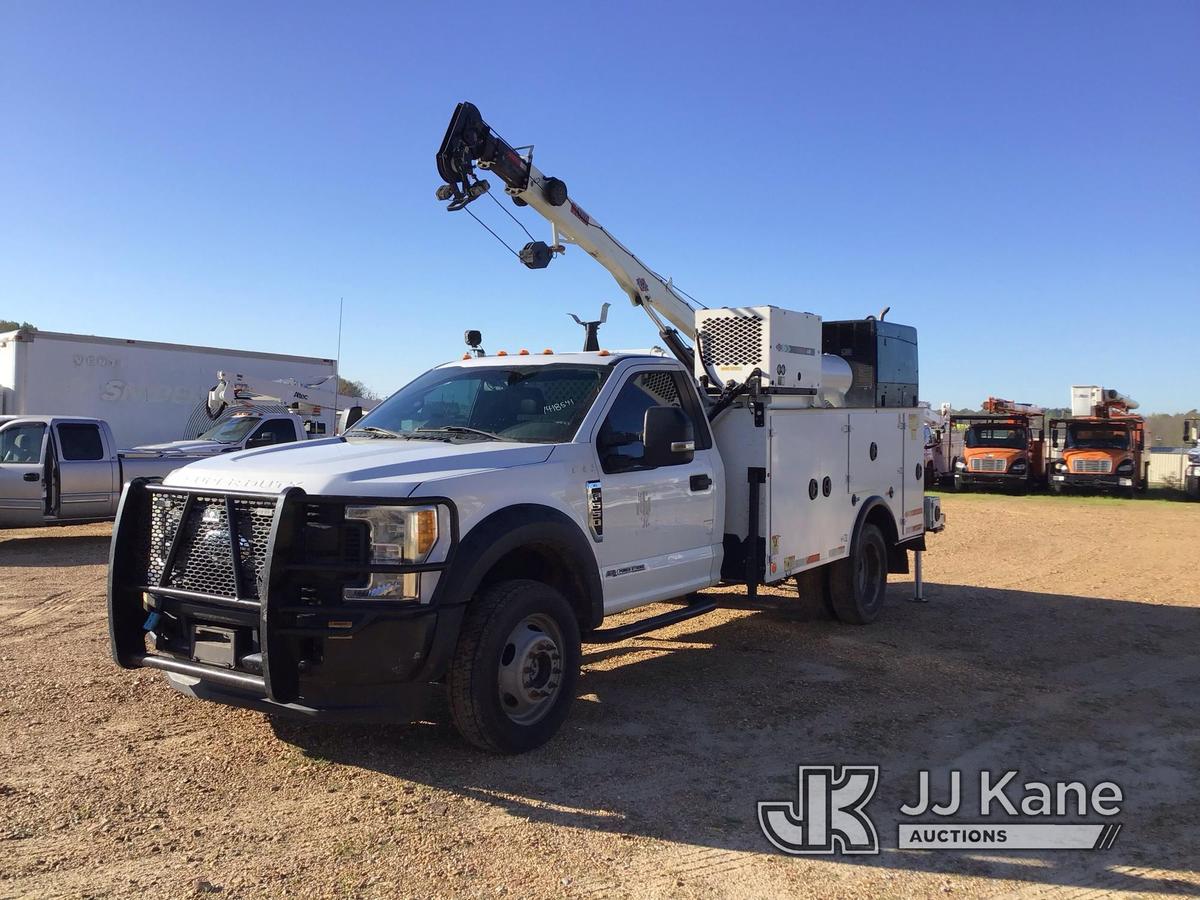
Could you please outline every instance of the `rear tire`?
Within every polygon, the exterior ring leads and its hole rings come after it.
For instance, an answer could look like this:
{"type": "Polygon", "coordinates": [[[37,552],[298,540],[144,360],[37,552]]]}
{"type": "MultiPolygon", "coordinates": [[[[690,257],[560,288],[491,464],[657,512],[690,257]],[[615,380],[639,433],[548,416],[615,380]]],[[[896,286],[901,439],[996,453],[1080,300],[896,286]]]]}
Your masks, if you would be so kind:
{"type": "Polygon", "coordinates": [[[574,696],[581,658],[579,625],[569,604],[557,590],[538,581],[515,579],[497,583],[483,590],[469,605],[447,679],[453,721],[464,738],[476,746],[495,753],[514,754],[534,749],[550,740],[567,717],[574,696]]]}
{"type": "Polygon", "coordinates": [[[852,557],[830,565],[829,583],[833,612],[840,621],[853,624],[867,624],[875,620],[881,612],[886,592],[887,574],[887,548],[882,534],[876,525],[865,523],[863,527],[852,557]]]}

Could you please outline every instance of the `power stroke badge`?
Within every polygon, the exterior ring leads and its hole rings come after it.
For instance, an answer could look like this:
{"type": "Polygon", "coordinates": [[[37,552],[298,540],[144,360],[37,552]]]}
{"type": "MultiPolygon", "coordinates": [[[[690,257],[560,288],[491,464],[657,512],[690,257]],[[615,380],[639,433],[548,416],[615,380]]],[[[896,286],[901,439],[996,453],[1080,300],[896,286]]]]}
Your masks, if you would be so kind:
{"type": "MultiPolygon", "coordinates": [[[[1123,826],[1112,819],[1120,814],[1125,792],[1114,782],[1020,780],[1019,769],[998,771],[984,770],[965,777],[960,769],[947,772],[944,792],[935,798],[934,781],[929,770],[918,771],[915,799],[900,806],[897,829],[896,849],[953,850],[992,849],[1025,850],[1107,850],[1115,844],[1123,826]],[[974,805],[963,799],[970,792],[974,805]],[[965,783],[978,790],[964,791],[965,783]]],[[[763,834],[772,845],[790,855],[831,854],[877,854],[881,849],[877,831],[867,808],[880,784],[880,767],[859,765],[799,765],[796,799],[758,802],[758,821],[763,834]]]]}

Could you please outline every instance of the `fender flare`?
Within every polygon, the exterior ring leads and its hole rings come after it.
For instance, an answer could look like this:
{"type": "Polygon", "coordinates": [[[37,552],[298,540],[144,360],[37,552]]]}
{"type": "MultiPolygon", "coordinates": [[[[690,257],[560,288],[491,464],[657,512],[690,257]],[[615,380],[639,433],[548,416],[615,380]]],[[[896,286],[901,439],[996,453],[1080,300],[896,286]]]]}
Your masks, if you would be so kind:
{"type": "Polygon", "coordinates": [[[460,541],[451,564],[442,574],[430,604],[441,608],[464,605],[473,597],[486,574],[504,557],[515,550],[530,546],[551,547],[565,559],[568,569],[577,577],[584,595],[579,600],[587,613],[580,630],[595,628],[603,618],[603,594],[598,565],[590,543],[576,522],[559,510],[538,504],[518,504],[494,512],[474,526],[460,541]]]}
{"type": "Polygon", "coordinates": [[[868,517],[873,511],[882,507],[892,527],[891,536],[885,531],[883,537],[887,545],[888,559],[888,569],[890,573],[903,574],[908,572],[907,548],[902,541],[899,526],[889,504],[879,494],[864,498],[855,521],[847,559],[853,560],[857,554],[861,533],[868,517]]]}

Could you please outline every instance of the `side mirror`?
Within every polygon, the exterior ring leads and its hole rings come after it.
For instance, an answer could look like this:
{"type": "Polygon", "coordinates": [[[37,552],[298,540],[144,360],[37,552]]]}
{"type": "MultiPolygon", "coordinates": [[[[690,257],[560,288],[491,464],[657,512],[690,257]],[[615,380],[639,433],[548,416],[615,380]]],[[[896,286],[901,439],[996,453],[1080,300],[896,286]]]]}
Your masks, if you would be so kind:
{"type": "Polygon", "coordinates": [[[1051,443],[1053,448],[1059,450],[1063,449],[1065,437],[1065,430],[1060,426],[1054,426],[1051,430],[1051,443]]]}
{"type": "Polygon", "coordinates": [[[364,414],[363,406],[356,405],[347,409],[345,419],[345,429],[347,430],[352,427],[363,418],[364,414]]]}
{"type": "Polygon", "coordinates": [[[1192,421],[1187,421],[1184,423],[1183,436],[1183,442],[1186,444],[1192,444],[1196,442],[1197,438],[1197,423],[1192,421]]]}
{"type": "Polygon", "coordinates": [[[693,460],[695,444],[693,424],[681,408],[658,406],[645,410],[643,428],[643,466],[653,467],[682,464],[693,460]]]}

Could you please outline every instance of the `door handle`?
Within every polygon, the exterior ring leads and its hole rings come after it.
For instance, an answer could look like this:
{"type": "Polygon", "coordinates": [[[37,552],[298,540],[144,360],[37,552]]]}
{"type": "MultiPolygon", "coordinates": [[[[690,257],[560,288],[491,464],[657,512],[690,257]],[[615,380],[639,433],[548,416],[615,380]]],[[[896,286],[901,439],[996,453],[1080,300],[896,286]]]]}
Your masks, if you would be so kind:
{"type": "Polygon", "coordinates": [[[30,472],[23,475],[23,480],[27,482],[35,482],[39,481],[41,476],[37,473],[30,472]]]}
{"type": "Polygon", "coordinates": [[[712,480],[708,474],[702,473],[690,476],[690,490],[694,492],[705,490],[711,486],[712,480]]]}

